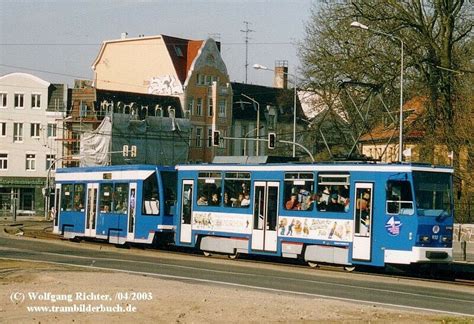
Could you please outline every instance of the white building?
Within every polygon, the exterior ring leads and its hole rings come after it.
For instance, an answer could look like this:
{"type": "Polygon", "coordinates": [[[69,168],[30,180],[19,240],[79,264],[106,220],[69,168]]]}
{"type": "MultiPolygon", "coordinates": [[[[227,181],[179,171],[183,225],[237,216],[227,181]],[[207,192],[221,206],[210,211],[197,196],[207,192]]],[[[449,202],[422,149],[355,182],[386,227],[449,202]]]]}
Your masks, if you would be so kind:
{"type": "Polygon", "coordinates": [[[45,205],[43,193],[48,175],[48,170],[55,160],[61,156],[62,120],[65,116],[67,103],[67,85],[57,84],[52,84],[33,75],[24,73],[12,73],[0,77],[0,214],[10,212],[12,198],[17,198],[18,214],[43,214],[45,205]]]}

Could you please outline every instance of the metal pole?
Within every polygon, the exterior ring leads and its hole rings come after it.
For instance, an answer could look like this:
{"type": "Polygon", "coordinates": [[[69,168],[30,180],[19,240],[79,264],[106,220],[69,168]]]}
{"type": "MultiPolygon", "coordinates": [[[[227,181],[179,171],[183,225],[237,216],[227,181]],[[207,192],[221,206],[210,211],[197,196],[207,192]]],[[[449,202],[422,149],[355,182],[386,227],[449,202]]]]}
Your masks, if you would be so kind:
{"type": "MultiPolygon", "coordinates": [[[[257,125],[256,136],[258,140],[259,138],[260,120],[260,106],[258,102],[256,102],[257,106],[257,125]]],[[[259,156],[259,141],[257,141],[256,144],[256,156],[259,156]]]]}
{"type": "Polygon", "coordinates": [[[372,29],[367,26],[356,21],[351,23],[351,27],[359,28],[364,30],[368,30],[376,34],[387,36],[400,42],[401,46],[401,51],[400,84],[400,99],[399,120],[399,163],[403,162],[403,94],[404,60],[404,43],[402,39],[392,34],[390,34],[377,30],[372,29]]]}
{"type": "Polygon", "coordinates": [[[400,81],[400,103],[399,124],[400,122],[399,129],[399,163],[403,162],[403,84],[404,78],[403,80],[404,74],[404,44],[401,38],[396,38],[400,41],[401,45],[401,60],[400,81]]]}
{"type": "Polygon", "coordinates": [[[296,155],[296,144],[295,146],[296,140],[296,126],[297,100],[297,84],[296,77],[297,76],[293,75],[294,91],[294,103],[293,112],[294,116],[293,123],[293,159],[296,155]]]}
{"type": "MultiPolygon", "coordinates": [[[[250,100],[255,104],[257,105],[257,125],[256,138],[258,139],[259,137],[259,132],[260,114],[260,106],[257,100],[254,99],[250,97],[243,93],[240,95],[250,100]]],[[[256,151],[257,157],[259,154],[259,149],[258,140],[257,141],[256,147],[256,151]]]]}
{"type": "Polygon", "coordinates": [[[12,208],[13,216],[12,214],[13,222],[16,222],[17,214],[17,199],[18,198],[14,197],[12,199],[12,208]]]}

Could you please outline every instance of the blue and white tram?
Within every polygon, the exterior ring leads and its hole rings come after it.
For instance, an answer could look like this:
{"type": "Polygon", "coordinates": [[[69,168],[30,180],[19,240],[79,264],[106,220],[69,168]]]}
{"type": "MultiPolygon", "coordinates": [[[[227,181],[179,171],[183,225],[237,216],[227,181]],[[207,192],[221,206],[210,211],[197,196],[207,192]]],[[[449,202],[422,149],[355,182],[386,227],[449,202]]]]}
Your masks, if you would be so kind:
{"type": "Polygon", "coordinates": [[[176,183],[176,172],[174,167],[167,167],[147,165],[126,165],[122,166],[88,167],[57,169],[55,178],[56,214],[54,222],[54,233],[61,234],[68,238],[74,238],[87,237],[105,239],[112,243],[123,244],[127,242],[152,243],[156,234],[173,233],[174,211],[176,183]]]}
{"type": "Polygon", "coordinates": [[[384,266],[388,264],[443,263],[452,261],[453,209],[452,184],[453,169],[412,164],[336,163],[332,164],[257,164],[253,165],[233,164],[178,165],[178,201],[176,215],[176,245],[196,247],[208,254],[215,252],[235,256],[239,253],[272,255],[290,258],[302,258],[311,265],[322,263],[339,264],[350,268],[356,265],[384,266]]]}

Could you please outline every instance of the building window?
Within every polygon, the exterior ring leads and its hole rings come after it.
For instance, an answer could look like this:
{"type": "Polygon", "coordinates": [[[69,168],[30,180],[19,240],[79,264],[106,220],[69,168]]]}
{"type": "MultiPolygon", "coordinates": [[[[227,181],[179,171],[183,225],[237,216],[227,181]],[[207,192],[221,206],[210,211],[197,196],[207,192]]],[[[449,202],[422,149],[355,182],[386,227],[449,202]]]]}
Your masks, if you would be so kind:
{"type": "Polygon", "coordinates": [[[0,122],[0,137],[6,137],[7,130],[6,129],[6,122],[0,122]]]}
{"type": "Polygon", "coordinates": [[[274,129],[276,124],[276,116],[274,115],[269,114],[267,118],[267,125],[269,129],[274,129]]]}
{"type": "Polygon", "coordinates": [[[212,128],[208,128],[208,134],[207,143],[207,147],[212,147],[212,136],[213,138],[212,134],[213,136],[212,128]]]}
{"type": "Polygon", "coordinates": [[[197,74],[197,84],[200,85],[204,85],[205,83],[205,75],[201,74],[197,74]]]}
{"type": "Polygon", "coordinates": [[[208,75],[206,77],[206,85],[211,85],[212,83],[212,76],[208,75]]]}
{"type": "Polygon", "coordinates": [[[224,118],[226,117],[226,113],[227,101],[226,99],[220,99],[219,102],[219,111],[218,115],[220,118],[224,118]]]}
{"type": "Polygon", "coordinates": [[[14,101],[14,107],[18,109],[23,109],[24,107],[24,94],[15,94],[14,101]]]}
{"type": "Polygon", "coordinates": [[[46,157],[46,170],[56,170],[55,159],[56,161],[56,155],[52,154],[47,154],[46,157]]]}
{"type": "Polygon", "coordinates": [[[180,47],[175,45],[174,48],[175,52],[178,57],[182,57],[184,56],[181,48],[180,47]]]}
{"type": "Polygon", "coordinates": [[[213,116],[213,102],[212,97],[208,97],[208,116],[211,117],[213,116]]]}
{"type": "Polygon", "coordinates": [[[35,138],[39,138],[40,136],[40,126],[42,126],[38,123],[31,123],[31,127],[30,132],[31,137],[35,138]]]}
{"type": "Polygon", "coordinates": [[[32,94],[31,99],[31,107],[34,109],[39,109],[41,104],[41,95],[39,94],[32,94]]]}
{"type": "Polygon", "coordinates": [[[198,116],[202,116],[202,98],[198,98],[197,101],[195,115],[198,116]]]}
{"type": "Polygon", "coordinates": [[[0,108],[6,108],[7,106],[7,93],[0,93],[0,108]]]}
{"type": "Polygon", "coordinates": [[[194,110],[194,98],[190,97],[188,99],[188,110],[191,114],[194,110]]]}
{"type": "Polygon", "coordinates": [[[14,123],[13,136],[13,141],[16,142],[22,142],[23,140],[23,123],[14,123]]]}
{"type": "Polygon", "coordinates": [[[0,153],[0,170],[7,170],[8,168],[8,154],[4,153],[0,153]]]}
{"type": "Polygon", "coordinates": [[[32,171],[36,170],[36,158],[35,154],[26,154],[26,170],[28,171],[32,171]]]}
{"type": "Polygon", "coordinates": [[[225,148],[225,138],[227,135],[226,130],[221,130],[221,139],[219,145],[220,148],[225,148]]]}
{"type": "Polygon", "coordinates": [[[197,127],[196,130],[196,139],[195,137],[196,141],[195,146],[199,148],[202,147],[202,134],[203,130],[202,127],[197,127]]]}
{"type": "Polygon", "coordinates": [[[73,133],[71,138],[72,138],[71,152],[69,152],[73,155],[76,155],[80,153],[80,134],[75,132],[76,133],[73,133]]]}
{"type": "Polygon", "coordinates": [[[48,137],[56,137],[57,135],[57,125],[55,124],[50,124],[49,122],[47,130],[48,137]]]}
{"type": "Polygon", "coordinates": [[[161,107],[157,105],[155,108],[155,116],[158,117],[163,117],[163,111],[162,107],[161,107]]]}

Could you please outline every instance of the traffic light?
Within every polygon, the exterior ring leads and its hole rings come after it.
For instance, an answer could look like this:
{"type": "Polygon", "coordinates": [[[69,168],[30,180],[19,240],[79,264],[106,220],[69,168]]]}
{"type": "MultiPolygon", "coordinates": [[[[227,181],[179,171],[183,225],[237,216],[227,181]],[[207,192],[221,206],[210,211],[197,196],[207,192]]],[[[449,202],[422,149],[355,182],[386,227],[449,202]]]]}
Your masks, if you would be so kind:
{"type": "Polygon", "coordinates": [[[136,157],[137,155],[137,146],[133,145],[131,146],[130,155],[132,157],[136,157]]]}
{"type": "Polygon", "coordinates": [[[123,157],[128,157],[129,151],[129,146],[127,145],[123,145],[122,152],[123,157]]]}
{"type": "Polygon", "coordinates": [[[272,132],[271,132],[269,133],[268,134],[268,147],[269,149],[273,149],[275,148],[276,140],[276,134],[272,132]]]}
{"type": "Polygon", "coordinates": [[[220,131],[216,130],[217,131],[213,131],[213,139],[212,137],[213,142],[213,146],[219,146],[220,144],[220,131]]]}

